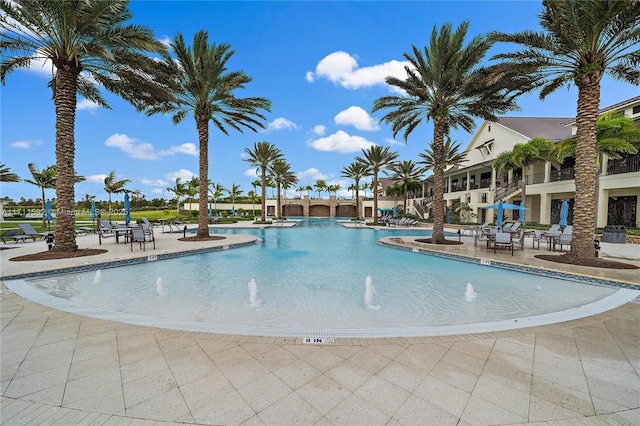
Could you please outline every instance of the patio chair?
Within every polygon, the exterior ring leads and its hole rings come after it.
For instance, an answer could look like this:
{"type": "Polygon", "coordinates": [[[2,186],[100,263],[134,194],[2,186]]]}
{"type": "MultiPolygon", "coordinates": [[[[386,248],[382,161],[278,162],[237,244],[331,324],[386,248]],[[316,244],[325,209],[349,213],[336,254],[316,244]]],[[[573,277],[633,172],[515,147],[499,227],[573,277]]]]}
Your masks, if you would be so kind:
{"type": "Polygon", "coordinates": [[[532,249],[533,248],[535,248],[536,242],[539,250],[539,248],[541,239],[543,238],[542,235],[542,231],[538,230],[534,230],[533,233],[532,249]]]}
{"type": "Polygon", "coordinates": [[[513,257],[513,249],[514,245],[511,237],[511,233],[507,232],[496,232],[495,239],[493,243],[494,251],[495,255],[497,248],[510,249],[513,257]]]}
{"type": "Polygon", "coordinates": [[[41,233],[37,232],[33,226],[29,223],[22,223],[18,225],[23,232],[25,236],[27,236],[31,238],[35,241],[36,239],[43,238],[46,234],[41,233]]]}
{"type": "Polygon", "coordinates": [[[560,245],[560,251],[564,250],[563,249],[563,246],[571,246],[572,238],[572,237],[571,233],[561,233],[554,242],[554,251],[556,245],[560,245]]]}
{"type": "Polygon", "coordinates": [[[520,250],[524,250],[524,241],[525,239],[524,230],[521,230],[515,234],[512,231],[512,241],[514,246],[519,248],[520,250]]]}
{"type": "Polygon", "coordinates": [[[513,233],[518,232],[520,225],[521,227],[521,222],[516,222],[510,227],[509,232],[513,233]]]}
{"type": "Polygon", "coordinates": [[[99,240],[99,245],[101,245],[103,237],[104,238],[108,238],[117,236],[116,235],[115,230],[111,224],[111,223],[104,219],[100,219],[99,222],[98,232],[99,240]]]}
{"type": "MultiPolygon", "coordinates": [[[[146,251],[146,247],[147,237],[142,226],[137,226],[130,229],[131,233],[129,239],[131,246],[131,251],[133,251],[133,243],[139,243],[140,247],[144,251],[146,251]]],[[[155,240],[152,234],[149,242],[153,242],[153,247],[155,250],[155,240]]]]}

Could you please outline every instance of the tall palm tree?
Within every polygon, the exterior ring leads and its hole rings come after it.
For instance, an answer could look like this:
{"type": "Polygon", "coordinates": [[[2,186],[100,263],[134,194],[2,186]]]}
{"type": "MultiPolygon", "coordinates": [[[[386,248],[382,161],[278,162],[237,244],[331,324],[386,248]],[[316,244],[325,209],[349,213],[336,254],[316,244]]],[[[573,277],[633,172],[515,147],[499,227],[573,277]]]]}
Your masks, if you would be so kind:
{"type": "Polygon", "coordinates": [[[21,180],[19,176],[17,174],[10,172],[10,168],[5,165],[4,163],[0,163],[0,182],[18,182],[21,180]]]}
{"type": "Polygon", "coordinates": [[[544,0],[540,18],[541,32],[528,31],[511,35],[498,32],[489,33],[489,37],[496,42],[514,43],[522,46],[521,50],[496,54],[493,58],[502,61],[495,67],[501,77],[512,75],[529,77],[538,84],[541,100],[559,88],[575,84],[578,90],[576,121],[577,130],[576,139],[574,226],[570,256],[585,259],[593,258],[593,234],[595,227],[595,217],[593,213],[597,208],[593,189],[597,180],[597,122],[602,78],[607,74],[617,80],[628,82],[637,87],[640,83],[640,2],[633,0],[606,1],[594,0],[567,1],[563,0],[544,0]]]}
{"type": "Polygon", "coordinates": [[[389,172],[389,177],[392,179],[402,181],[402,190],[404,212],[407,213],[407,196],[410,182],[417,181],[421,179],[426,170],[426,167],[421,167],[415,162],[411,160],[405,160],[392,163],[388,166],[389,172]]]}
{"type": "MultiPolygon", "coordinates": [[[[434,25],[428,45],[422,51],[413,45],[412,53],[403,54],[411,66],[404,66],[408,78],[386,77],[386,83],[402,91],[407,95],[384,96],[374,101],[373,111],[392,109],[381,120],[392,125],[394,138],[403,128],[405,142],[413,130],[423,122],[433,121],[433,151],[435,160],[441,159],[445,136],[453,129],[460,127],[469,132],[474,128],[474,117],[496,120],[495,114],[517,109],[510,87],[515,87],[518,82],[508,79],[493,78],[480,66],[492,43],[482,36],[475,37],[464,47],[464,42],[469,26],[469,22],[462,22],[454,33],[451,24],[444,24],[439,32],[434,25]]],[[[434,187],[434,220],[432,242],[437,243],[444,242],[444,193],[443,176],[444,166],[439,160],[433,165],[434,187]]],[[[525,90],[527,85],[521,84],[519,90],[525,90]]]]}
{"type": "Polygon", "coordinates": [[[165,64],[174,66],[175,87],[171,101],[147,108],[147,114],[162,113],[173,113],[173,124],[181,123],[190,113],[194,116],[199,142],[199,215],[197,237],[209,237],[208,218],[208,169],[209,121],[228,137],[230,128],[242,132],[245,128],[255,132],[260,128],[264,128],[265,115],[260,114],[260,110],[270,111],[270,101],[265,98],[257,97],[240,98],[233,95],[236,91],[245,87],[252,79],[242,71],[228,71],[227,63],[234,53],[230,46],[224,43],[217,45],[208,41],[208,33],[202,30],[195,33],[192,46],[187,46],[182,34],[178,33],[171,44],[175,59],[165,54],[165,64]]]}
{"type": "Polygon", "coordinates": [[[104,189],[108,194],[108,200],[109,220],[111,220],[112,209],[111,206],[111,193],[122,193],[129,192],[125,187],[128,183],[132,182],[128,179],[118,180],[117,179],[115,171],[111,171],[109,175],[104,180],[104,189]]]}
{"type": "Polygon", "coordinates": [[[180,217],[179,216],[179,209],[181,197],[186,194],[187,185],[182,183],[181,182],[181,178],[176,178],[175,182],[175,186],[171,188],[170,187],[166,188],[168,192],[172,192],[175,194],[176,200],[176,218],[180,217]]]}
{"type": "Polygon", "coordinates": [[[268,166],[274,162],[283,159],[283,154],[275,145],[266,141],[254,143],[254,149],[244,148],[249,157],[243,161],[249,162],[252,165],[260,169],[261,194],[261,221],[266,221],[266,204],[267,170],[268,166]]]}
{"type": "MultiPolygon", "coordinates": [[[[24,179],[25,182],[36,186],[41,189],[41,195],[42,210],[44,213],[46,204],[45,189],[55,189],[56,183],[56,166],[54,165],[49,166],[41,170],[38,169],[37,165],[33,163],[29,163],[28,166],[30,172],[32,176],[32,179],[24,179]]],[[[46,226],[46,217],[43,213],[42,222],[42,226],[46,226]]]]}
{"type": "Polygon", "coordinates": [[[252,190],[253,191],[249,191],[247,195],[250,200],[251,200],[252,204],[252,213],[255,218],[255,204],[259,197],[258,196],[256,192],[252,190]]]}
{"type": "Polygon", "coordinates": [[[372,217],[374,223],[377,222],[378,202],[378,180],[379,172],[395,161],[398,156],[398,153],[390,151],[390,147],[383,148],[377,145],[375,145],[366,150],[362,149],[363,157],[356,157],[356,161],[363,163],[368,166],[368,175],[373,176],[372,188],[373,188],[374,203],[372,217]]]}
{"type": "Polygon", "coordinates": [[[217,201],[227,190],[222,184],[218,183],[217,184],[211,181],[210,180],[209,185],[210,185],[209,192],[214,201],[214,210],[217,210],[217,201]]]}
{"type": "MultiPolygon", "coordinates": [[[[626,154],[637,154],[640,147],[640,129],[635,124],[634,120],[619,112],[611,111],[599,116],[596,125],[596,150],[598,154],[596,158],[597,175],[596,182],[594,189],[594,200],[595,206],[598,206],[599,189],[599,177],[602,171],[601,160],[602,155],[605,154],[610,158],[615,159],[620,159],[626,154]]],[[[555,162],[562,162],[565,157],[576,157],[576,137],[573,136],[557,143],[553,146],[552,157],[555,157],[555,162]]],[[[597,208],[593,210],[597,221],[597,208]]]]}
{"type": "Polygon", "coordinates": [[[326,190],[327,189],[327,185],[325,180],[320,179],[316,181],[316,183],[312,186],[317,189],[318,194],[318,198],[321,199],[321,192],[326,190]]]}
{"type": "Polygon", "coordinates": [[[493,166],[499,174],[504,175],[509,171],[521,169],[523,180],[521,196],[522,205],[524,206],[526,197],[526,169],[528,166],[536,163],[549,161],[554,158],[553,151],[553,143],[547,139],[540,137],[536,137],[524,143],[516,143],[511,150],[500,153],[493,162],[493,166]]]}
{"type": "Polygon", "coordinates": [[[271,179],[276,183],[277,191],[277,210],[276,217],[282,217],[281,196],[281,187],[286,184],[297,183],[297,178],[291,169],[291,165],[287,162],[283,160],[279,160],[274,162],[269,166],[268,171],[271,179]]]}
{"type": "Polygon", "coordinates": [[[309,185],[306,185],[304,189],[305,190],[307,191],[307,196],[309,199],[310,195],[310,191],[314,190],[313,189],[313,186],[309,185]]]}
{"type": "Polygon", "coordinates": [[[240,185],[236,184],[232,184],[232,185],[231,189],[227,190],[228,193],[232,200],[232,209],[235,214],[235,201],[236,197],[238,197],[242,194],[243,190],[240,189],[240,185]]]}
{"type": "MultiPolygon", "coordinates": [[[[187,184],[186,190],[186,194],[189,198],[189,201],[190,207],[193,203],[193,197],[199,193],[200,180],[199,177],[193,176],[189,182],[187,184]]],[[[207,203],[207,212],[208,210],[208,202],[207,203]]],[[[207,199],[208,200],[208,196],[207,199]]]]}
{"type": "Polygon", "coordinates": [[[76,95],[81,96],[104,107],[109,107],[100,92],[100,87],[123,98],[139,109],[144,104],[166,96],[165,90],[152,76],[161,74],[161,65],[150,57],[151,52],[162,52],[166,50],[162,43],[154,38],[152,31],[147,27],[138,24],[124,25],[132,17],[127,1],[117,0],[86,1],[50,0],[0,0],[3,17],[0,21],[0,32],[2,32],[0,78],[4,85],[7,74],[20,69],[28,69],[31,65],[40,61],[50,61],[52,65],[52,79],[49,84],[53,91],[53,101],[55,106],[56,160],[57,171],[56,190],[58,215],[55,236],[56,243],[52,251],[77,251],[74,210],[75,203],[74,184],[76,95]]]}

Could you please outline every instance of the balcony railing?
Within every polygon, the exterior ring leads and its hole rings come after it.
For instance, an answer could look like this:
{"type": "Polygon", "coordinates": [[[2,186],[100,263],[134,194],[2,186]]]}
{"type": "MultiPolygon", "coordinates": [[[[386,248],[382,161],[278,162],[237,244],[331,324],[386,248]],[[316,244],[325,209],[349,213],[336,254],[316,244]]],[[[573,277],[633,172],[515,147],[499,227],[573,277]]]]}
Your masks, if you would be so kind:
{"type": "Polygon", "coordinates": [[[607,174],[610,175],[628,173],[640,171],[640,155],[636,154],[638,155],[631,156],[621,159],[609,160],[607,166],[607,174]]]}
{"type": "Polygon", "coordinates": [[[550,176],[550,181],[554,182],[559,181],[573,180],[575,176],[574,175],[574,169],[572,166],[571,168],[567,168],[559,170],[552,170],[550,176]]]}

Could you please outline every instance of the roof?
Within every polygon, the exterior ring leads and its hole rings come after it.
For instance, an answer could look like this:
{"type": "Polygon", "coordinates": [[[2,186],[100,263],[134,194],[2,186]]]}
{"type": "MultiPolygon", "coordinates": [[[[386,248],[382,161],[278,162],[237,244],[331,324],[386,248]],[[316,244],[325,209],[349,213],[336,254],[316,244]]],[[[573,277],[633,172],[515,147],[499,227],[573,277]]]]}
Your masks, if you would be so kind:
{"type": "Polygon", "coordinates": [[[567,124],[574,120],[572,117],[498,117],[496,123],[501,125],[525,136],[531,139],[538,137],[542,137],[554,141],[563,140],[572,136],[572,128],[567,124]]]}

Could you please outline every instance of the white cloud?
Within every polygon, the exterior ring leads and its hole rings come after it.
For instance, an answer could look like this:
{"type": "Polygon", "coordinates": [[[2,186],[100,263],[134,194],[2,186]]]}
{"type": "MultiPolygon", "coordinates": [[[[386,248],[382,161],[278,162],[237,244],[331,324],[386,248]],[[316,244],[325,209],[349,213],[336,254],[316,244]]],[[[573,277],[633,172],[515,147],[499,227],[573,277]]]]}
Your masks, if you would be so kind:
{"type": "Polygon", "coordinates": [[[326,126],[322,125],[316,125],[315,127],[314,125],[312,132],[319,136],[324,136],[326,132],[326,126]]]}
{"type": "Polygon", "coordinates": [[[299,128],[296,124],[287,119],[283,117],[279,117],[281,118],[277,118],[271,122],[268,126],[268,130],[295,130],[299,128]]]}
{"type": "Polygon", "coordinates": [[[104,183],[105,178],[109,177],[108,176],[107,174],[96,174],[98,175],[85,176],[87,182],[94,183],[104,183]]]}
{"type": "Polygon", "coordinates": [[[407,145],[403,142],[397,141],[393,139],[389,138],[385,138],[385,142],[389,143],[391,145],[405,146],[407,145]]]}
{"type": "Polygon", "coordinates": [[[138,139],[132,138],[124,134],[115,133],[105,141],[105,145],[109,147],[115,147],[128,154],[133,158],[147,160],[156,160],[166,156],[172,156],[179,153],[195,156],[199,155],[194,143],[187,143],[177,146],[173,146],[166,150],[161,151],[157,151],[151,143],[138,141],[138,139]]]}
{"type": "Polygon", "coordinates": [[[159,154],[161,156],[171,156],[177,154],[175,153],[180,153],[188,155],[197,156],[199,155],[198,151],[195,144],[191,143],[185,143],[178,146],[173,146],[166,150],[160,151],[159,154]]]}
{"type": "Polygon", "coordinates": [[[28,140],[19,140],[11,143],[10,146],[14,148],[23,149],[29,149],[35,146],[39,146],[42,145],[42,141],[38,140],[30,140],[26,139],[28,140]]]}
{"type": "Polygon", "coordinates": [[[372,118],[363,108],[356,106],[351,106],[337,114],[334,118],[334,122],[339,125],[353,125],[356,129],[366,131],[375,131],[380,129],[375,119],[372,118]]]}
{"type": "Polygon", "coordinates": [[[188,182],[188,181],[198,174],[185,169],[181,169],[178,171],[169,173],[165,175],[165,179],[171,183],[171,185],[175,185],[175,180],[180,177],[182,183],[188,182]]]}
{"type": "Polygon", "coordinates": [[[322,180],[326,180],[329,176],[320,172],[317,168],[310,168],[300,172],[296,172],[296,175],[300,181],[306,180],[313,181],[322,180]]]}
{"type": "Polygon", "coordinates": [[[141,181],[142,184],[152,186],[164,186],[168,184],[167,181],[160,179],[153,179],[143,178],[141,181]]]}
{"type": "Polygon", "coordinates": [[[375,144],[360,136],[352,136],[341,130],[332,135],[309,142],[310,146],[319,151],[332,151],[342,153],[349,153],[358,152],[363,149],[367,149],[375,144]]]}
{"type": "Polygon", "coordinates": [[[80,110],[87,110],[91,112],[95,111],[97,109],[101,107],[97,104],[91,101],[86,99],[82,99],[81,101],[77,102],[77,109],[80,110]]]}
{"type": "Polygon", "coordinates": [[[158,188],[154,188],[149,191],[151,194],[163,196],[164,192],[162,189],[158,188]]]}
{"type": "Polygon", "coordinates": [[[308,71],[306,77],[307,81],[312,82],[317,78],[325,78],[348,89],[355,89],[377,85],[385,84],[385,78],[388,76],[394,76],[402,79],[406,78],[405,66],[410,64],[406,61],[391,60],[382,64],[365,67],[359,67],[355,58],[346,52],[342,51],[338,51],[328,55],[318,63],[314,72],[308,71]]]}
{"type": "Polygon", "coordinates": [[[249,169],[248,169],[243,173],[244,175],[245,176],[253,178],[258,177],[260,176],[257,168],[251,168],[249,169]]]}

